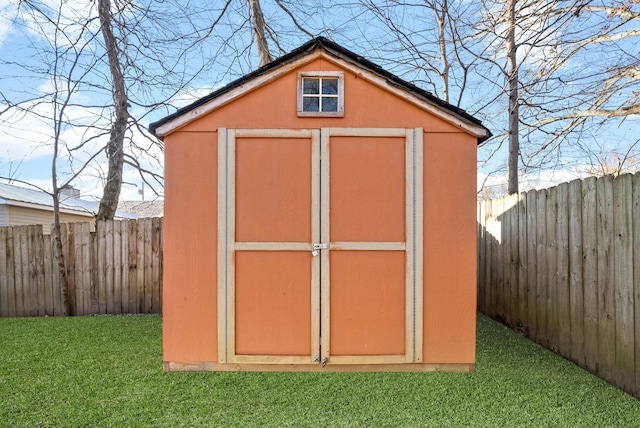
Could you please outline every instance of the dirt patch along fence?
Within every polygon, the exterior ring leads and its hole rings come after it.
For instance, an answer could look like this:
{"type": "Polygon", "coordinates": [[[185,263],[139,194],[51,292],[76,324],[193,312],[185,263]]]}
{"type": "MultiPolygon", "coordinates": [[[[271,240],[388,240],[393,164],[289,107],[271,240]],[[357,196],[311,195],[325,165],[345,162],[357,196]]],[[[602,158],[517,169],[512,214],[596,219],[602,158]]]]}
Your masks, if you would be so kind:
{"type": "Polygon", "coordinates": [[[640,399],[640,174],[577,180],[548,189],[479,202],[478,207],[478,307],[480,311],[506,324],[640,399]]]}
{"type": "MultiPolygon", "coordinates": [[[[161,313],[162,267],[162,218],[149,218],[136,220],[96,222],[96,232],[90,232],[90,222],[61,224],[65,264],[68,277],[68,292],[76,315],[139,313],[161,313]]],[[[45,235],[41,226],[18,226],[14,227],[0,227],[0,317],[29,316],[56,316],[65,314],[60,277],[51,235],[45,235]]]]}

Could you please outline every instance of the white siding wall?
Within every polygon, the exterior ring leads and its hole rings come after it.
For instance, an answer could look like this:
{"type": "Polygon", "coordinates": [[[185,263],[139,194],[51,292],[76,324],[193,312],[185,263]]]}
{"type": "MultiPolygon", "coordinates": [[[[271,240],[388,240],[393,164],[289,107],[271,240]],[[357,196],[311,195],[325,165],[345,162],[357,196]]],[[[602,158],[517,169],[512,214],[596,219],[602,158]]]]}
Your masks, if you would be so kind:
{"type": "MultiPolygon", "coordinates": [[[[51,227],[53,222],[53,212],[49,211],[23,207],[7,206],[6,220],[8,225],[13,226],[27,225],[42,224],[44,233],[48,235],[51,231],[51,227]]],[[[84,222],[88,221],[92,222],[92,231],[95,223],[93,217],[62,213],[60,217],[62,223],[73,222],[84,222]]]]}
{"type": "Polygon", "coordinates": [[[0,226],[4,226],[8,225],[7,222],[6,210],[6,206],[4,205],[0,205],[0,226]]]}

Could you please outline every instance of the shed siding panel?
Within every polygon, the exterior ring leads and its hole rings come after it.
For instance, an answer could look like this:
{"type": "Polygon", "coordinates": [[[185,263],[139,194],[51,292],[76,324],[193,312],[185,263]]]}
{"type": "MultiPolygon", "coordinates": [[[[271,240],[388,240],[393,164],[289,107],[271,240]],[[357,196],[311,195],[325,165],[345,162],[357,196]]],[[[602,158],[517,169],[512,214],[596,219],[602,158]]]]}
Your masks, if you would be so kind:
{"type": "Polygon", "coordinates": [[[0,226],[6,226],[8,225],[7,220],[6,209],[7,211],[6,206],[2,205],[0,205],[0,226]]]}
{"type": "Polygon", "coordinates": [[[449,132],[460,133],[459,129],[443,120],[430,115],[423,110],[345,70],[344,85],[345,107],[344,118],[320,117],[297,117],[297,73],[301,71],[330,71],[342,69],[325,59],[318,59],[294,71],[267,85],[257,89],[182,128],[182,131],[211,131],[219,127],[232,128],[305,128],[332,127],[389,127],[393,128],[402,127],[409,128],[420,126],[431,132],[449,132]]]}
{"type": "Polygon", "coordinates": [[[164,235],[163,310],[163,344],[165,361],[186,362],[217,362],[217,356],[217,246],[216,228],[217,220],[217,133],[188,133],[178,132],[165,138],[165,204],[164,235]]]}
{"type": "Polygon", "coordinates": [[[475,363],[476,308],[476,243],[475,239],[476,175],[476,139],[464,134],[440,134],[426,133],[424,137],[424,335],[423,351],[425,363],[475,363]]]}

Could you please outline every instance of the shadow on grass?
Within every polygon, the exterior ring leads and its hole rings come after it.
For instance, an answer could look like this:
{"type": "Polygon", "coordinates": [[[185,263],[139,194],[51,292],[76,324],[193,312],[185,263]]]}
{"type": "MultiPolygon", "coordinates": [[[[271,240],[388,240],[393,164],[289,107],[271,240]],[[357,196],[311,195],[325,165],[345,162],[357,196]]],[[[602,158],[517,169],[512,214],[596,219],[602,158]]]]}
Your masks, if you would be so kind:
{"type": "Polygon", "coordinates": [[[639,426],[640,402],[576,366],[479,314],[477,364],[475,373],[167,373],[162,371],[161,320],[160,316],[0,319],[0,426],[240,426],[382,427],[493,426],[639,426]]]}

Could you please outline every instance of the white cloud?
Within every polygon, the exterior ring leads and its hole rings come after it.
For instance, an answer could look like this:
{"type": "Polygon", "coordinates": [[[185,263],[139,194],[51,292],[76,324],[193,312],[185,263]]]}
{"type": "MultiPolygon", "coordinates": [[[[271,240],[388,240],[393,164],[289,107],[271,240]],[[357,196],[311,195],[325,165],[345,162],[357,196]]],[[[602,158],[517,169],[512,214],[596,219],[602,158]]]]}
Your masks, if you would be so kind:
{"type": "Polygon", "coordinates": [[[86,38],[86,30],[93,32],[99,30],[99,21],[90,19],[97,15],[94,2],[89,2],[77,0],[67,0],[61,5],[59,0],[45,0],[40,3],[38,10],[25,7],[19,16],[30,34],[48,41],[55,41],[56,46],[68,46],[81,38],[86,38]],[[51,17],[56,24],[52,23],[51,17]]]}
{"type": "Polygon", "coordinates": [[[13,26],[12,19],[15,15],[16,11],[17,3],[15,0],[0,0],[0,47],[4,42],[8,36],[13,30],[13,26]]]}

